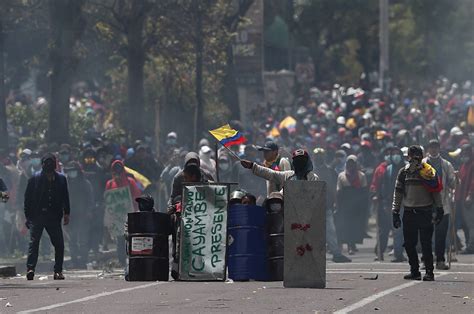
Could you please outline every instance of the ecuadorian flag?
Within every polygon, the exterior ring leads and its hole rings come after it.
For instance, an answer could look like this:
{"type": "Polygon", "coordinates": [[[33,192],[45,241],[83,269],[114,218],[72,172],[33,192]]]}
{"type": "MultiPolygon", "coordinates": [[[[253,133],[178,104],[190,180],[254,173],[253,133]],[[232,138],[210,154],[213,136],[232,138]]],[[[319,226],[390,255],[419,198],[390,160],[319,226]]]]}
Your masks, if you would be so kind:
{"type": "Polygon", "coordinates": [[[209,131],[223,146],[228,147],[235,145],[238,145],[243,143],[246,142],[246,138],[238,131],[234,129],[231,128],[229,124],[227,124],[219,128],[212,130],[209,131]]]}

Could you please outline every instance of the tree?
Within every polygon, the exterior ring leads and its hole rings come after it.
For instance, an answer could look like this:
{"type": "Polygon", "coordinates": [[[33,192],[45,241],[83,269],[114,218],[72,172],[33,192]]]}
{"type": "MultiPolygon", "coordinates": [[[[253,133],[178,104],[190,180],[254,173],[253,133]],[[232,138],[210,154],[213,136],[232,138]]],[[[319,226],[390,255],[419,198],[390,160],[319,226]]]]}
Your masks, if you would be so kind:
{"type": "Polygon", "coordinates": [[[71,87],[78,61],[75,51],[76,44],[83,34],[86,25],[82,9],[85,0],[49,0],[48,3],[50,18],[50,45],[49,56],[51,67],[51,74],[50,79],[51,83],[48,132],[48,141],[51,143],[61,143],[69,141],[69,99],[71,92],[71,87]]]}

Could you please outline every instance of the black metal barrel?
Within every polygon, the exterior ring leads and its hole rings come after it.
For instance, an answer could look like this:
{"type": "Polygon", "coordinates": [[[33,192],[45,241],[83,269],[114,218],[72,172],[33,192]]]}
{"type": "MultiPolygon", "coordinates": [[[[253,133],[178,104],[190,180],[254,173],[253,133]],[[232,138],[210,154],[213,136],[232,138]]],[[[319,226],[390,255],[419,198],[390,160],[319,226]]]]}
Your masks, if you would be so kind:
{"type": "Polygon", "coordinates": [[[129,260],[128,281],[169,281],[169,245],[168,238],[171,232],[171,224],[169,215],[164,213],[152,212],[137,212],[128,214],[128,250],[129,260]]]}
{"type": "Polygon", "coordinates": [[[283,277],[284,243],[284,220],[283,207],[279,211],[272,211],[271,209],[267,209],[266,223],[267,243],[267,262],[269,281],[283,281],[283,277]]]}

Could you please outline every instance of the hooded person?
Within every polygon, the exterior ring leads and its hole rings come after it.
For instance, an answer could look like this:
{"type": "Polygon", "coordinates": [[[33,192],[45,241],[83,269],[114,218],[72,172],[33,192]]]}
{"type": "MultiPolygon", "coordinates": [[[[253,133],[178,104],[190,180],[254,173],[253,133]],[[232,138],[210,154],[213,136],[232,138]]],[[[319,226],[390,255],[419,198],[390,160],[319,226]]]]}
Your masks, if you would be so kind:
{"type": "Polygon", "coordinates": [[[347,158],[345,169],[338,177],[336,191],[336,206],[337,210],[335,217],[336,228],[340,244],[347,243],[349,255],[353,255],[357,251],[356,244],[362,242],[364,237],[368,208],[368,197],[367,180],[365,174],[359,170],[359,164],[356,156],[350,154],[347,158]]]}
{"type": "Polygon", "coordinates": [[[182,195],[183,183],[188,182],[199,182],[203,183],[208,182],[215,181],[213,176],[207,171],[201,167],[200,159],[199,155],[195,152],[188,152],[185,157],[183,170],[179,171],[175,176],[173,180],[171,194],[168,203],[168,212],[174,212],[173,207],[174,203],[178,196],[182,195]]]}
{"type": "MultiPolygon", "coordinates": [[[[112,179],[107,181],[105,190],[108,190],[120,188],[128,186],[130,189],[132,199],[135,199],[141,195],[142,193],[139,188],[136,181],[132,177],[128,176],[123,163],[121,160],[116,160],[111,164],[112,179]]],[[[138,208],[134,201],[135,212],[138,208]]]]}
{"type": "Polygon", "coordinates": [[[205,145],[200,148],[199,152],[200,164],[201,168],[205,170],[209,173],[214,177],[215,177],[216,169],[216,162],[213,158],[213,152],[212,150],[209,146],[205,145]]]}
{"type": "Polygon", "coordinates": [[[39,244],[44,228],[46,230],[55,249],[54,280],[63,280],[64,243],[61,221],[64,219],[64,226],[69,224],[70,205],[67,179],[64,175],[56,171],[57,159],[53,154],[49,153],[42,158],[42,171],[31,177],[28,181],[25,193],[24,208],[27,229],[30,229],[30,241],[27,262],[27,280],[33,280],[38,257],[39,244]]]}
{"type": "MultiPolygon", "coordinates": [[[[111,164],[112,179],[107,182],[105,190],[107,191],[110,190],[125,187],[129,187],[131,193],[132,199],[136,199],[142,194],[135,180],[131,177],[127,175],[124,164],[121,160],[116,160],[111,164]]],[[[125,243],[123,242],[121,237],[117,235],[117,254],[119,261],[122,265],[125,265],[126,259],[125,243]]],[[[134,211],[138,211],[138,204],[135,202],[131,202],[133,203],[134,211]]]]}

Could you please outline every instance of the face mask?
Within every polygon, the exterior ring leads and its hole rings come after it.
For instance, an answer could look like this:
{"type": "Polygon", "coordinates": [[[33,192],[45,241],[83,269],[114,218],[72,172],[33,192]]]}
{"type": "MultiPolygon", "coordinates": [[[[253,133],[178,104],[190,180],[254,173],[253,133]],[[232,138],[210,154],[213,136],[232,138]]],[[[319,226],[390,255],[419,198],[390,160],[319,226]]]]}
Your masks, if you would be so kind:
{"type": "Polygon", "coordinates": [[[176,139],[172,138],[170,138],[166,140],[166,143],[169,145],[175,145],[176,143],[176,139]]]}
{"type": "Polygon", "coordinates": [[[269,205],[271,211],[277,211],[281,210],[282,206],[280,203],[271,203],[270,206],[269,205]]]}
{"type": "Polygon", "coordinates": [[[70,159],[70,155],[68,154],[62,154],[60,155],[60,159],[63,163],[67,163],[70,159]]]}
{"type": "Polygon", "coordinates": [[[72,179],[76,178],[78,176],[78,172],[76,171],[71,171],[67,173],[67,176],[72,179]]]}
{"type": "Polygon", "coordinates": [[[35,158],[31,159],[31,165],[36,168],[37,168],[41,165],[41,161],[40,158],[35,158]]]}
{"type": "Polygon", "coordinates": [[[391,159],[394,164],[399,164],[402,160],[402,159],[401,155],[395,155],[391,156],[391,159]]]}
{"type": "Polygon", "coordinates": [[[226,163],[219,163],[219,168],[224,171],[228,170],[230,166],[229,163],[225,162],[226,163]]]}
{"type": "Polygon", "coordinates": [[[434,155],[430,154],[430,158],[434,159],[438,159],[440,156],[439,152],[438,154],[434,155]]]}
{"type": "Polygon", "coordinates": [[[384,160],[388,163],[392,162],[391,161],[391,156],[390,155],[386,155],[385,157],[384,155],[384,160]]]}

